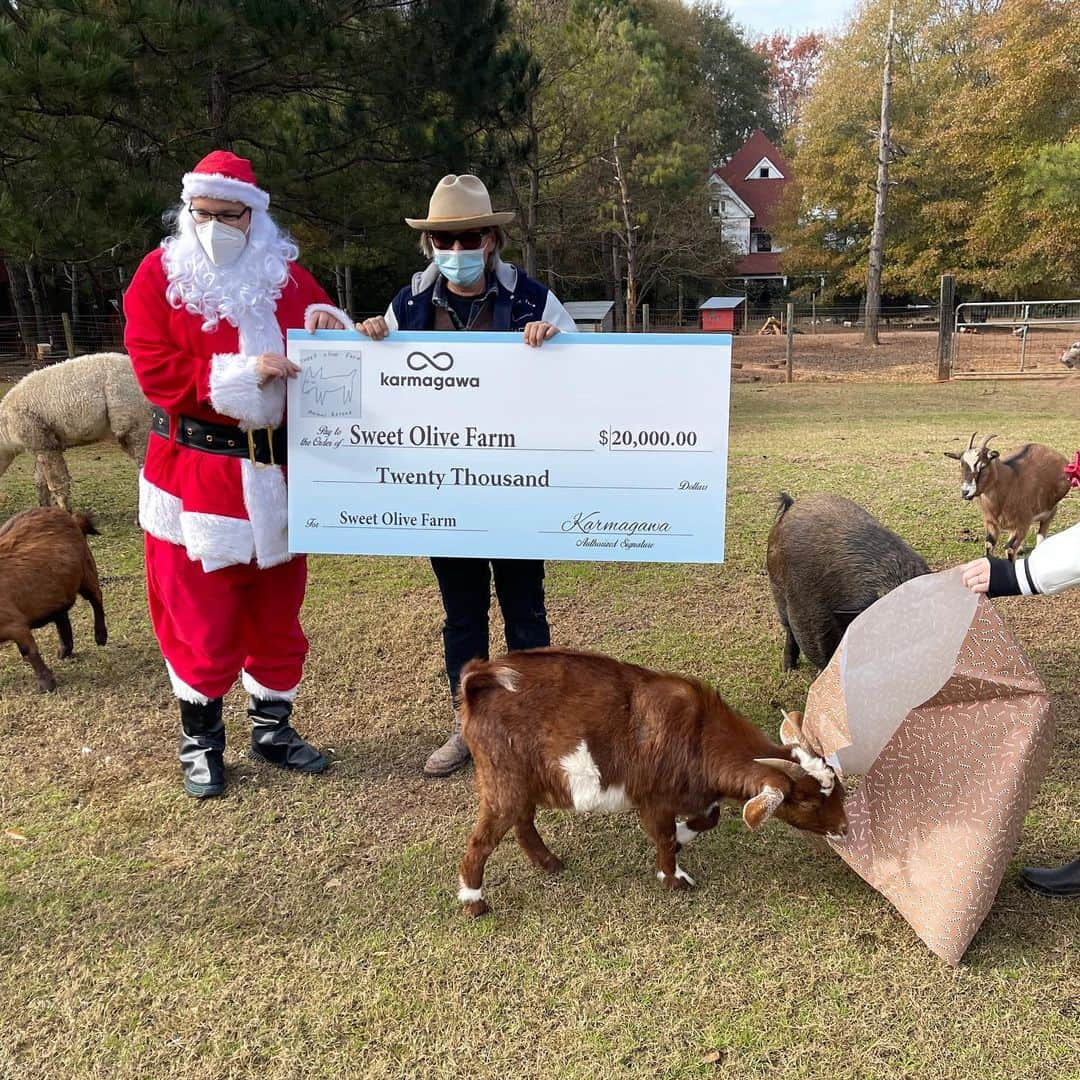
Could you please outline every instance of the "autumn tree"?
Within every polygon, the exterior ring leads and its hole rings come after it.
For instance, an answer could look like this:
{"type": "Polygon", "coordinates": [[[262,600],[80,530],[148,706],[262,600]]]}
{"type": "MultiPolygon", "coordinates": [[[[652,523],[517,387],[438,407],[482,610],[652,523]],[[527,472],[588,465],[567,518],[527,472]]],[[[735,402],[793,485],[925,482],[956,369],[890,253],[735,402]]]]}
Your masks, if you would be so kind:
{"type": "MultiPolygon", "coordinates": [[[[935,295],[940,274],[953,273],[962,294],[1043,296],[1071,286],[1080,264],[1080,220],[1065,206],[1029,195],[1031,177],[1047,148],[1076,140],[1080,122],[1080,23],[1060,0],[913,0],[896,11],[888,223],[889,246],[881,277],[884,292],[935,295]]],[[[799,180],[777,232],[786,244],[785,267],[791,272],[825,272],[834,295],[860,295],[865,281],[874,202],[880,78],[888,0],[870,0],[843,32],[826,45],[818,78],[803,108],[792,165],[799,180]]]]}
{"type": "Polygon", "coordinates": [[[772,125],[778,133],[786,132],[797,124],[801,106],[813,86],[825,42],[824,36],[816,31],[794,36],[778,30],[769,36],[759,39],[754,48],[767,64],[768,93],[772,125]]]}

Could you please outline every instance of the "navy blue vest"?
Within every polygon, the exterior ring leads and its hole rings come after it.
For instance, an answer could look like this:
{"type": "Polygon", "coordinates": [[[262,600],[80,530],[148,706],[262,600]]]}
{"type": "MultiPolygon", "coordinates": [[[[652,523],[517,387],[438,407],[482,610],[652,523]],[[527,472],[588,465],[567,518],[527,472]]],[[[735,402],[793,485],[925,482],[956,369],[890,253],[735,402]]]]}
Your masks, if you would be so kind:
{"type": "MultiPolygon", "coordinates": [[[[495,275],[496,293],[494,297],[492,331],[522,331],[526,324],[543,319],[549,291],[546,286],[525,274],[523,270],[515,267],[517,274],[514,292],[510,292],[495,275]]],[[[392,307],[400,330],[432,330],[434,319],[433,295],[438,278],[431,286],[414,295],[412,284],[402,288],[392,301],[392,307]]]]}

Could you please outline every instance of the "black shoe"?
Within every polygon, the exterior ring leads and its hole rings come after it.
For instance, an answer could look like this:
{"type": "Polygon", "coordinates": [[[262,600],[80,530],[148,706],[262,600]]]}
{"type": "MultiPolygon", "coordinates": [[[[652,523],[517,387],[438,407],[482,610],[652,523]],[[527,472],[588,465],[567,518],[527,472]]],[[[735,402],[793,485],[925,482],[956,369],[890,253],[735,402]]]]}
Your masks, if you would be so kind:
{"type": "Polygon", "coordinates": [[[1020,873],[1020,881],[1028,889],[1044,897],[1067,900],[1080,900],[1080,858],[1055,869],[1023,868],[1020,873]]]}
{"type": "Polygon", "coordinates": [[[185,791],[194,798],[218,797],[223,793],[225,780],[223,761],[225,742],[225,729],[222,717],[222,698],[215,698],[204,705],[180,700],[181,726],[179,752],[185,791]]]}
{"type": "Polygon", "coordinates": [[[251,697],[248,709],[248,715],[252,722],[251,745],[251,757],[277,767],[308,773],[320,773],[327,768],[328,762],[325,756],[300,736],[288,722],[292,711],[292,703],[284,700],[265,700],[251,697]]]}

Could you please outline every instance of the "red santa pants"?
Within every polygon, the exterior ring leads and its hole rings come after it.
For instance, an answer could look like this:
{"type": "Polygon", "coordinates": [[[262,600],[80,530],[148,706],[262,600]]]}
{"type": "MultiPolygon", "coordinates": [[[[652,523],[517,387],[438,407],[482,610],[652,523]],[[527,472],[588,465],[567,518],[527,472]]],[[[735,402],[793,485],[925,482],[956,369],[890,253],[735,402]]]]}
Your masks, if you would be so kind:
{"type": "Polygon", "coordinates": [[[292,697],[300,682],[308,644],[298,618],[306,587],[306,560],[302,555],[271,568],[261,569],[254,563],[230,566],[208,573],[179,546],[145,534],[145,548],[148,600],[152,625],[164,657],[172,671],[177,696],[187,697],[189,690],[210,699],[224,696],[242,673],[276,697],[292,697]],[[175,685],[178,678],[187,688],[175,685]]]}

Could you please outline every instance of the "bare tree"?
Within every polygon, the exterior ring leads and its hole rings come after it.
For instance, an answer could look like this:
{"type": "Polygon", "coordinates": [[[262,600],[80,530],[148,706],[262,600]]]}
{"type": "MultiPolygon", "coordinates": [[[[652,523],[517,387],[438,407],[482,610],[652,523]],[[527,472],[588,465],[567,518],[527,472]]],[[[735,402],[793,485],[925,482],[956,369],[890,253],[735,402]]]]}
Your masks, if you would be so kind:
{"type": "Polygon", "coordinates": [[[869,251],[869,261],[864,334],[864,343],[879,345],[878,329],[881,301],[881,285],[885,232],[885,220],[889,182],[889,167],[892,150],[890,139],[889,119],[892,83],[892,63],[895,9],[890,5],[882,85],[881,116],[878,140],[878,166],[874,222],[869,251]]]}

